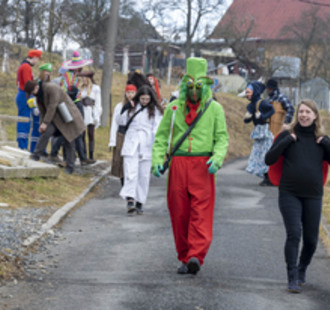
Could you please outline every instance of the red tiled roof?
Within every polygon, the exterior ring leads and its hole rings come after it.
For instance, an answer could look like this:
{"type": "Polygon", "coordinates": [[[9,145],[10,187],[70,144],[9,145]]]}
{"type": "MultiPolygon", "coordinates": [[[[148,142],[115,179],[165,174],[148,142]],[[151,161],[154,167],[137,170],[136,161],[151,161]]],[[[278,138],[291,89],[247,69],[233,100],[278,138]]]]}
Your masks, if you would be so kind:
{"type": "MultiPolygon", "coordinates": [[[[330,0],[319,0],[315,2],[326,4],[326,6],[315,5],[297,0],[234,0],[224,16],[214,30],[210,38],[219,38],[217,34],[219,29],[228,24],[235,23],[233,20],[233,16],[242,20],[254,20],[254,25],[249,35],[250,38],[258,38],[266,40],[270,40],[288,38],[288,35],[284,35],[281,31],[284,26],[292,24],[292,22],[297,21],[301,18],[303,12],[313,9],[319,9],[317,13],[320,16],[325,16],[330,15],[330,0]]],[[[245,23],[246,26],[249,23],[245,23]]]]}

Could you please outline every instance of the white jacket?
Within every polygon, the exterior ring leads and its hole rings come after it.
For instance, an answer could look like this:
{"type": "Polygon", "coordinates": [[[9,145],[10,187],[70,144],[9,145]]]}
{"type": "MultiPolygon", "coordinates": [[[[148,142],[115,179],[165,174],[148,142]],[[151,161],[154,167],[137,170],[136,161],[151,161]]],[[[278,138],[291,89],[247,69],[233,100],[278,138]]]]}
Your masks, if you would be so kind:
{"type": "MultiPolygon", "coordinates": [[[[100,124],[102,112],[101,97],[101,91],[99,86],[95,84],[93,84],[89,97],[95,100],[95,105],[93,106],[83,106],[84,110],[84,122],[86,126],[90,124],[94,124],[96,129],[97,128],[98,128],[100,124]]],[[[85,87],[80,89],[81,93],[81,98],[85,98],[87,95],[87,88],[85,87]]]]}
{"type": "MultiPolygon", "coordinates": [[[[157,129],[162,117],[162,115],[156,107],[155,110],[155,116],[149,119],[148,110],[146,107],[144,110],[138,113],[129,126],[125,136],[124,142],[121,153],[122,156],[131,156],[138,150],[141,159],[152,160],[152,148],[155,136],[157,129]]],[[[130,117],[137,111],[141,108],[141,104],[137,104],[135,111],[128,114],[128,111],[123,112],[125,113],[117,115],[117,121],[118,125],[126,125],[130,117]]]]}
{"type": "Polygon", "coordinates": [[[113,147],[116,146],[116,137],[118,129],[118,127],[117,118],[121,111],[123,106],[122,101],[115,106],[113,114],[111,123],[110,132],[109,147],[113,147]]]}

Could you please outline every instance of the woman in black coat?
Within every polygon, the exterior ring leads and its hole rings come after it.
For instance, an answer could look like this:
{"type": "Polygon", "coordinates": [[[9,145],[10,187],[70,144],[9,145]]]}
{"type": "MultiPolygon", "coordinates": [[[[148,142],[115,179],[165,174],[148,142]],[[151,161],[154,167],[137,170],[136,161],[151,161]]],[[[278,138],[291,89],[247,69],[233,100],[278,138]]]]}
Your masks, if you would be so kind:
{"type": "Polygon", "coordinates": [[[288,288],[290,292],[299,293],[302,285],[306,283],[306,270],[311,261],[317,245],[320,220],[322,211],[323,179],[324,175],[323,162],[330,163],[330,138],[324,134],[318,109],[316,104],[313,100],[306,99],[299,104],[292,124],[289,130],[281,132],[266,155],[265,159],[266,165],[274,165],[283,155],[283,167],[279,187],[279,207],[283,218],[286,231],[285,254],[288,276],[288,288]],[[302,235],[303,239],[303,244],[298,263],[299,245],[302,235]]]}

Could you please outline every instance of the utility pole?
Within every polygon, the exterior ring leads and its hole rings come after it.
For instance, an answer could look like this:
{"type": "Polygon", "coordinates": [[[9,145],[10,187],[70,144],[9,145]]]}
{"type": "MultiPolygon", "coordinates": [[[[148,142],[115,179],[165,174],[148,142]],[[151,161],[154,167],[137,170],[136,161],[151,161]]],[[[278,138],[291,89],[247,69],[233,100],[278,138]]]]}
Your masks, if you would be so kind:
{"type": "Polygon", "coordinates": [[[103,110],[101,118],[101,126],[106,127],[108,123],[110,112],[110,97],[112,82],[115,53],[116,41],[117,32],[119,16],[120,0],[111,0],[110,15],[107,22],[105,50],[104,63],[103,68],[101,88],[101,92],[102,106],[103,110]]]}

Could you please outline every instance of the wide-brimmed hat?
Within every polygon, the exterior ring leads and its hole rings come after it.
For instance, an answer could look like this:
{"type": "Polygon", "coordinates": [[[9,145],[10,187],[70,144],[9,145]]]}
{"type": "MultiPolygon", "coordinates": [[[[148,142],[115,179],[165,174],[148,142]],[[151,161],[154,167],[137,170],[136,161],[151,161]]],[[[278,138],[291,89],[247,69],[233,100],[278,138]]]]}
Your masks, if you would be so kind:
{"type": "Polygon", "coordinates": [[[89,59],[82,59],[78,51],[73,52],[72,60],[65,61],[62,65],[62,68],[67,70],[78,69],[91,64],[93,63],[93,60],[89,59]]]}
{"type": "Polygon", "coordinates": [[[78,75],[79,76],[93,78],[93,77],[95,73],[96,72],[90,71],[81,71],[83,72],[79,72],[78,75]]]}

